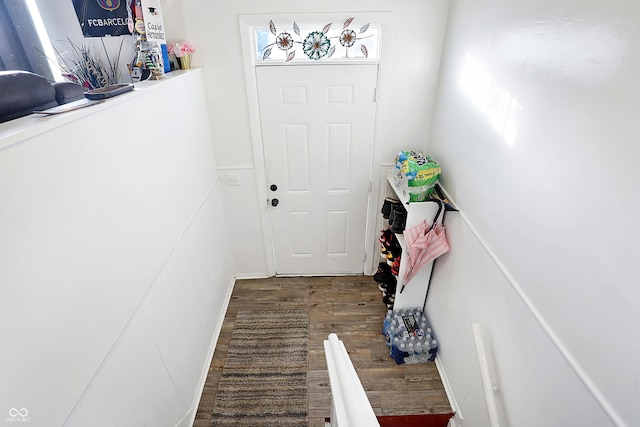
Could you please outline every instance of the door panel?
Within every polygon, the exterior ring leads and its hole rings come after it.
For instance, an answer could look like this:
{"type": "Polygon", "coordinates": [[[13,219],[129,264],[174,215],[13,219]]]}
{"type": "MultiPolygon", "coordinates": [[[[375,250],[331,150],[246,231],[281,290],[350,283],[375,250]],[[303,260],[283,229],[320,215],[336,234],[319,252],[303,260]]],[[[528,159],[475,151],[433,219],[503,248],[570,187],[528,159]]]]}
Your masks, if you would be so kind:
{"type": "Polygon", "coordinates": [[[276,66],[256,68],[266,172],[268,185],[277,184],[278,190],[269,192],[270,197],[279,199],[278,205],[270,208],[277,275],[289,275],[354,274],[363,272],[366,224],[375,110],[374,97],[377,79],[377,65],[312,65],[308,66],[276,66]]]}

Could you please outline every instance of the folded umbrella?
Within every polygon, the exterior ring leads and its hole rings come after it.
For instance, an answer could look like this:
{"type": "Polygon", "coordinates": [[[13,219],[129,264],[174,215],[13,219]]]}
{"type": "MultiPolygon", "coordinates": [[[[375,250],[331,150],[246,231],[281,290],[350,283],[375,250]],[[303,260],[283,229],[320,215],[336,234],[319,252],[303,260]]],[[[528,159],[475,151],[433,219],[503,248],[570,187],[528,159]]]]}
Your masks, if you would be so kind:
{"type": "Polygon", "coordinates": [[[444,225],[437,222],[443,207],[442,203],[438,201],[439,207],[432,224],[428,225],[427,220],[421,221],[419,224],[404,231],[406,246],[407,267],[403,282],[403,288],[424,267],[436,258],[449,251],[449,246],[446,237],[444,225]]]}

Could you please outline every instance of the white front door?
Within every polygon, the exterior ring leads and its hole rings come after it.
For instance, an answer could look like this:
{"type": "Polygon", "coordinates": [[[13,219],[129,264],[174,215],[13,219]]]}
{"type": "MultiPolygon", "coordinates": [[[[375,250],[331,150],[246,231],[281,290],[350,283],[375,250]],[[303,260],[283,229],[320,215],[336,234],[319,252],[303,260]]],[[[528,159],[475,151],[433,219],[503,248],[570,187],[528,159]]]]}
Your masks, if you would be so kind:
{"type": "Polygon", "coordinates": [[[269,198],[276,267],[276,275],[312,275],[357,274],[363,273],[368,199],[370,187],[371,160],[375,111],[375,92],[377,80],[377,65],[293,65],[289,66],[261,66],[256,68],[266,175],[269,198]]]}

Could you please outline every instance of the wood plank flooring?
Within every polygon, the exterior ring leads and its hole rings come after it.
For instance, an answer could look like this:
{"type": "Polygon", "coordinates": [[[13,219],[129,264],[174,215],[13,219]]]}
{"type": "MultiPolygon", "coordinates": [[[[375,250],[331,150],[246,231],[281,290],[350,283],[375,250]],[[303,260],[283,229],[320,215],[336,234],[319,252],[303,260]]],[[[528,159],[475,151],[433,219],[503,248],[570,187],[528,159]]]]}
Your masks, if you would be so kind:
{"type": "Polygon", "coordinates": [[[274,308],[309,309],[310,327],[308,382],[308,399],[309,427],[324,427],[325,418],[330,416],[330,389],[323,346],[323,342],[333,331],[343,341],[371,403],[376,415],[442,414],[452,412],[434,362],[408,365],[397,365],[390,357],[381,330],[386,307],[381,300],[381,294],[372,278],[365,276],[345,276],[347,277],[277,278],[249,280],[238,280],[235,285],[201,398],[194,427],[210,427],[211,414],[237,311],[241,308],[269,309],[274,308]]]}

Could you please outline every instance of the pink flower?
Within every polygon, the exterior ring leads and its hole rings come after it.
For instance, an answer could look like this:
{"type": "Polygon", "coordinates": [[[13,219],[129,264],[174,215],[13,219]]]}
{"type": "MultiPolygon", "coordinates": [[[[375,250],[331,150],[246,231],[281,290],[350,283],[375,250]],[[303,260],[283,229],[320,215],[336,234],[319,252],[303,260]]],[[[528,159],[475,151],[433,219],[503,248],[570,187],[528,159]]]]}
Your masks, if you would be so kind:
{"type": "Polygon", "coordinates": [[[179,41],[177,42],[168,44],[168,53],[171,54],[173,53],[178,58],[182,57],[186,54],[190,54],[196,51],[194,47],[190,43],[186,41],[179,41]]]}

